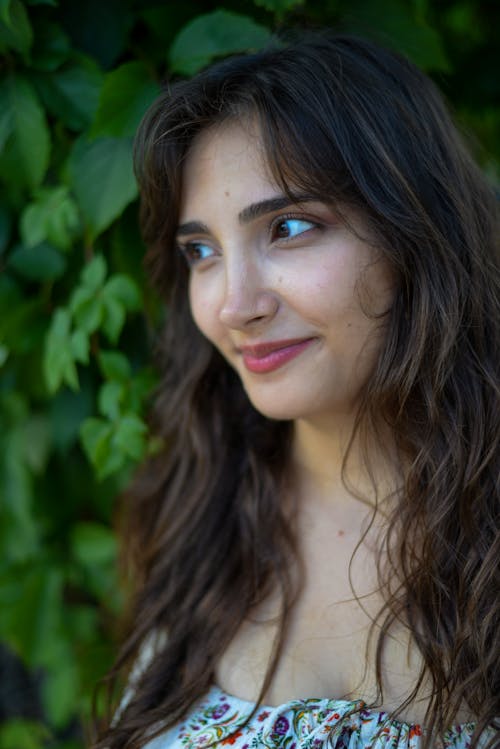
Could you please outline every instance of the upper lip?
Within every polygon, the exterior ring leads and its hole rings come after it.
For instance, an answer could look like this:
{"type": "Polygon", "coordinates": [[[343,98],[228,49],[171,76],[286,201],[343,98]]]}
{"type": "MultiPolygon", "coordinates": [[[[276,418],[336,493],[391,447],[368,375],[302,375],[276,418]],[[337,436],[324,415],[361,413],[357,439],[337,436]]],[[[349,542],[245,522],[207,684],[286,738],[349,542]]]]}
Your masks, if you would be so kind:
{"type": "Polygon", "coordinates": [[[262,358],[275,351],[313,339],[314,336],[305,336],[298,338],[277,340],[247,345],[238,346],[237,350],[244,355],[252,356],[258,358],[262,358]]]}

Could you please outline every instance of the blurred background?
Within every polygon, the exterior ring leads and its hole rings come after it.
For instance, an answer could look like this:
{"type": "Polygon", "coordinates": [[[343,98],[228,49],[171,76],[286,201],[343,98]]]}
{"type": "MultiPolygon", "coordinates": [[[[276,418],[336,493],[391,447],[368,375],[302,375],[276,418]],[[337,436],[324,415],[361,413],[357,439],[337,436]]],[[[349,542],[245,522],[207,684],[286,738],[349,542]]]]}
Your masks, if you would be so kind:
{"type": "Polygon", "coordinates": [[[138,462],[151,449],[144,420],[156,378],[151,353],[164,310],[147,286],[142,267],[143,249],[137,223],[137,189],[131,166],[132,137],[142,115],[165,81],[189,76],[214,59],[233,52],[260,48],[276,28],[326,25],[367,36],[403,52],[432,76],[444,93],[482,168],[497,185],[500,172],[500,85],[497,31],[500,26],[500,3],[465,0],[229,0],[220,3],[123,0],[0,0],[0,749],[83,749],[94,687],[112,661],[123,597],[116,569],[116,499],[138,462]]]}

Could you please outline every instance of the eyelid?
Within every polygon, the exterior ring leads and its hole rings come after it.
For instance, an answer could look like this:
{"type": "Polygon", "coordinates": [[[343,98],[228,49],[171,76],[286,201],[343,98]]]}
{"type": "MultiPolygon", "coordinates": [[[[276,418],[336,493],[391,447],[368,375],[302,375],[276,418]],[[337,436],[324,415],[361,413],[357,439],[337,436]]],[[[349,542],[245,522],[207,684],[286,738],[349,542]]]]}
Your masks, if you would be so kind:
{"type": "Polygon", "coordinates": [[[317,219],[313,219],[310,215],[298,211],[279,215],[274,218],[271,223],[269,229],[269,233],[272,241],[283,243],[291,242],[298,239],[302,235],[307,233],[312,230],[317,229],[322,229],[323,223],[317,219]],[[277,226],[288,220],[295,220],[311,224],[310,229],[307,229],[295,236],[286,238],[285,237],[273,239],[272,235],[277,226]]]}
{"type": "MultiPolygon", "coordinates": [[[[275,243],[284,244],[299,241],[301,236],[315,230],[321,230],[325,225],[325,221],[314,217],[297,207],[296,210],[278,214],[271,221],[268,229],[270,240],[275,243]],[[289,220],[293,220],[310,224],[310,227],[294,236],[290,237],[273,238],[273,232],[278,225],[289,220]]],[[[210,259],[217,254],[217,248],[211,240],[202,238],[193,237],[189,239],[176,240],[176,247],[184,257],[187,263],[191,268],[210,259]],[[189,254],[189,250],[197,246],[205,246],[213,250],[209,258],[192,258],[189,254]]]]}
{"type": "Polygon", "coordinates": [[[183,256],[190,268],[197,266],[205,261],[212,259],[216,255],[216,250],[212,244],[206,240],[193,238],[188,240],[178,241],[176,243],[176,248],[183,256]],[[208,247],[211,251],[210,257],[201,257],[197,258],[190,256],[190,250],[193,250],[197,247],[208,247]]]}

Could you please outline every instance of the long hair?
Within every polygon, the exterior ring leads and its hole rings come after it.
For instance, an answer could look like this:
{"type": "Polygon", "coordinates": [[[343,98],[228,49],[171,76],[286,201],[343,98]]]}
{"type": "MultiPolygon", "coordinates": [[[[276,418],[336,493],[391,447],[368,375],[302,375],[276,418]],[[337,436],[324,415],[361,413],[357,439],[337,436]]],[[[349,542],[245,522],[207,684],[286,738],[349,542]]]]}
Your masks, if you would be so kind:
{"type": "MultiPolygon", "coordinates": [[[[500,299],[494,194],[464,146],[433,83],[407,61],[364,40],[327,34],[306,35],[257,53],[229,58],[164,92],[145,116],[136,140],[136,169],[142,196],[141,216],[152,279],[167,301],[167,318],[162,341],[164,375],[151,421],[165,448],[146,464],[126,497],[126,526],[123,539],[132,567],[135,584],[126,640],[111,676],[113,680],[136,660],[143,642],[166,631],[155,657],[135,680],[133,693],[95,747],[138,749],[155,733],[175,724],[211,684],[217,661],[252,608],[274,588],[281,592],[279,631],[261,697],[276,667],[296,589],[287,569],[298,554],[293,527],[282,505],[289,465],[291,424],[266,419],[252,407],[234,371],[196,329],[190,314],[187,291],[188,272],[174,245],[184,160],[198,133],[227,121],[251,121],[259,126],[267,160],[277,183],[290,193],[299,188],[325,202],[352,207],[365,218],[380,250],[397,278],[394,302],[387,314],[385,341],[365,391],[356,426],[388,424],[409,469],[379,552],[379,572],[386,598],[377,621],[376,667],[379,693],[383,694],[382,649],[396,620],[405,622],[422,656],[422,673],[433,685],[425,722],[431,736],[442,735],[464,703],[478,719],[474,740],[500,716],[499,488],[498,435],[500,420],[498,383],[500,299]]],[[[491,746],[500,747],[496,731],[491,746]]]]}

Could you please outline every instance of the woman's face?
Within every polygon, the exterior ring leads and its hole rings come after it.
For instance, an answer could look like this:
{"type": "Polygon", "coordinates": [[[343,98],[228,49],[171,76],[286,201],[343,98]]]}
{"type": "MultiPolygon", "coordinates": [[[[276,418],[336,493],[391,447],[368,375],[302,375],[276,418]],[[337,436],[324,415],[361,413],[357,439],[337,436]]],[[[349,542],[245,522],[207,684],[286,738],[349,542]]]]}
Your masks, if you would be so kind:
{"type": "Polygon", "coordinates": [[[387,310],[393,297],[391,274],[372,246],[360,238],[367,235],[361,222],[349,215],[349,222],[356,234],[343,223],[333,207],[304,195],[297,195],[297,201],[291,202],[273,182],[264,163],[258,132],[233,123],[205,131],[196,138],[185,163],[177,240],[191,267],[189,292],[192,315],[198,327],[236,370],[253,405],[267,417],[278,419],[310,419],[354,411],[361,389],[370,375],[383,338],[382,321],[373,317],[387,310]]]}

